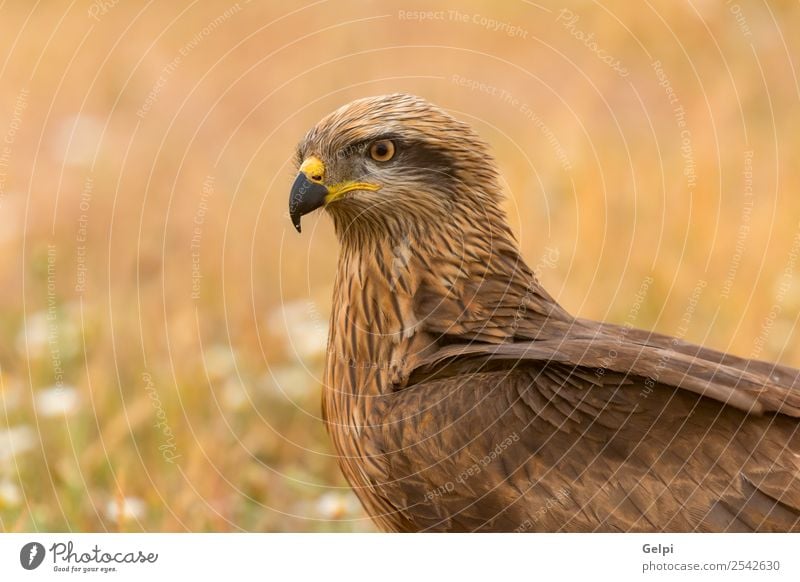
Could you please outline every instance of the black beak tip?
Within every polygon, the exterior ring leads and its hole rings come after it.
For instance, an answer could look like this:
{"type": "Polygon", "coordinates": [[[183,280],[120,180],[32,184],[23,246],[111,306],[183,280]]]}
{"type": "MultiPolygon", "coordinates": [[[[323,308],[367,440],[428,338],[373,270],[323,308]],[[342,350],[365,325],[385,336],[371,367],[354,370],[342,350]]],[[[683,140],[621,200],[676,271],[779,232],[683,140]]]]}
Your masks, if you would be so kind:
{"type": "Polygon", "coordinates": [[[310,180],[301,172],[297,177],[291,189],[289,200],[289,215],[293,225],[299,234],[301,231],[301,217],[306,214],[324,205],[325,198],[328,193],[328,189],[324,185],[310,180]]]}

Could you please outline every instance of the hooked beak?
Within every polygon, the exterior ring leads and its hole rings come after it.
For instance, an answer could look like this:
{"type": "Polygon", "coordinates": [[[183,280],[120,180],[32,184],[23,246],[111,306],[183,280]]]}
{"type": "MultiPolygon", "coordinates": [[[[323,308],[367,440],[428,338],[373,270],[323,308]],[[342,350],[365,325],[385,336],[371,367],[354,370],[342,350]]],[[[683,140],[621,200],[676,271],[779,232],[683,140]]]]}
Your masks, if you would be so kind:
{"type": "Polygon", "coordinates": [[[295,180],[290,193],[289,204],[289,212],[291,220],[299,234],[301,231],[301,217],[323,205],[328,194],[328,188],[321,184],[310,180],[305,173],[300,172],[295,180]]]}
{"type": "Polygon", "coordinates": [[[325,170],[323,162],[315,156],[311,156],[301,164],[299,173],[292,186],[289,199],[289,214],[292,222],[297,231],[301,233],[301,217],[324,205],[330,204],[347,192],[355,190],[365,190],[376,191],[380,189],[380,185],[363,182],[347,182],[326,186],[323,181],[325,170]]]}

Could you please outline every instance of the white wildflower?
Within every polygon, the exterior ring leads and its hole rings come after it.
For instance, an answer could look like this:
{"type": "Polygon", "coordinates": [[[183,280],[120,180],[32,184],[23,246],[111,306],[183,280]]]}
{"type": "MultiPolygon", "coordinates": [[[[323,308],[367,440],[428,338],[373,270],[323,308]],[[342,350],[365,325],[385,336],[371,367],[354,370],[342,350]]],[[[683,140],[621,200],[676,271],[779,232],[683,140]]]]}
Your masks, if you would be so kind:
{"type": "Polygon", "coordinates": [[[328,328],[327,320],[322,316],[315,303],[309,300],[299,300],[286,303],[271,312],[267,319],[267,325],[271,333],[283,337],[288,349],[302,360],[322,357],[325,353],[327,344],[328,328]]]}
{"type": "Polygon", "coordinates": [[[0,508],[6,507],[9,508],[18,506],[22,501],[22,497],[21,492],[16,483],[8,480],[0,480],[0,508]]]}
{"type": "Polygon", "coordinates": [[[117,523],[123,523],[127,521],[140,519],[144,516],[146,508],[145,502],[139,498],[131,497],[124,497],[120,499],[113,499],[109,501],[106,507],[106,515],[108,519],[117,523]]]}
{"type": "Polygon", "coordinates": [[[84,114],[63,117],[58,123],[50,145],[51,156],[67,165],[80,165],[90,163],[96,157],[103,132],[104,125],[100,117],[84,114]]]}
{"type": "Polygon", "coordinates": [[[315,509],[318,516],[325,519],[341,519],[345,517],[358,515],[360,504],[356,496],[352,493],[326,492],[318,498],[315,509]]]}
{"type": "Polygon", "coordinates": [[[24,425],[20,425],[4,429],[0,429],[0,463],[4,463],[13,460],[15,456],[28,451],[32,449],[37,442],[36,434],[31,427],[24,425]]]}
{"type": "Polygon", "coordinates": [[[70,415],[78,410],[80,403],[80,397],[76,388],[68,385],[54,386],[38,390],[35,396],[35,407],[38,414],[47,417],[70,415]]]}

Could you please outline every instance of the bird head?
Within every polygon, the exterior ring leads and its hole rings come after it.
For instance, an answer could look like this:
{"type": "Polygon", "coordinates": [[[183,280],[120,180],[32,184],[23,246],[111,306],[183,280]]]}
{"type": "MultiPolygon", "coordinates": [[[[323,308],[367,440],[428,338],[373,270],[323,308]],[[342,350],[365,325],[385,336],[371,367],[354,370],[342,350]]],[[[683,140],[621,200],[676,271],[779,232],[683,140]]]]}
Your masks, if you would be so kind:
{"type": "Polygon", "coordinates": [[[499,189],[494,162],[485,143],[470,127],[422,98],[406,94],[393,94],[356,100],[329,114],[307,133],[299,145],[297,153],[298,174],[292,187],[289,202],[289,215],[299,233],[301,216],[322,207],[331,215],[340,238],[347,232],[401,233],[428,227],[440,228],[447,224],[455,225],[464,208],[480,211],[490,205],[495,215],[499,189]]]}

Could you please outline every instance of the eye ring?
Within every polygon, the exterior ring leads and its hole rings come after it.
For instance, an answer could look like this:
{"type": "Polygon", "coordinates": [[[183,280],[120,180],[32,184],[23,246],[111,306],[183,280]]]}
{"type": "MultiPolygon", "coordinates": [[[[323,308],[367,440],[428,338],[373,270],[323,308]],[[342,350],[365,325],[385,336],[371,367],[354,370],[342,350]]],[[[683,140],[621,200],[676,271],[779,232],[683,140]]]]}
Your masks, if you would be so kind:
{"type": "Polygon", "coordinates": [[[390,140],[378,140],[371,145],[369,149],[370,157],[374,160],[380,162],[387,162],[393,158],[396,150],[394,143],[390,140]]]}

